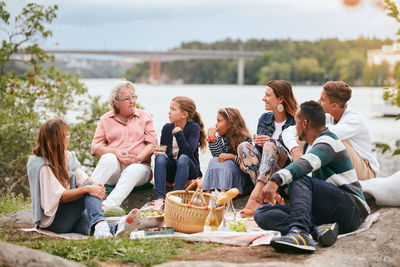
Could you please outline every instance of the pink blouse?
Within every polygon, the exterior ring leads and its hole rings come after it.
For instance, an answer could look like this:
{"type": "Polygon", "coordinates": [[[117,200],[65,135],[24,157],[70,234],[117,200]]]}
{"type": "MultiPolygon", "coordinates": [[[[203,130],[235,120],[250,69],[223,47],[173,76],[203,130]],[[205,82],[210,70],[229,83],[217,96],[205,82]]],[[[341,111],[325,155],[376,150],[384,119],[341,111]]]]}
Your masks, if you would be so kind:
{"type": "MultiPolygon", "coordinates": [[[[113,110],[108,112],[101,117],[99,125],[97,127],[91,146],[91,150],[92,156],[100,147],[107,147],[107,146],[119,149],[128,153],[137,155],[144,149],[147,144],[157,144],[156,132],[153,125],[153,121],[150,114],[140,109],[135,109],[134,116],[126,124],[120,120],[113,110]]],[[[144,163],[150,164],[150,158],[143,162],[144,163]]]]}
{"type": "MultiPolygon", "coordinates": [[[[62,186],[53,173],[49,166],[44,165],[40,170],[40,197],[42,212],[42,218],[40,222],[39,226],[43,228],[50,226],[53,221],[58,208],[59,203],[62,195],[64,191],[70,188],[69,184],[67,189],[62,186]]],[[[76,183],[77,187],[81,187],[89,177],[84,171],[79,168],[77,168],[74,173],[76,178],[76,183]]]]}

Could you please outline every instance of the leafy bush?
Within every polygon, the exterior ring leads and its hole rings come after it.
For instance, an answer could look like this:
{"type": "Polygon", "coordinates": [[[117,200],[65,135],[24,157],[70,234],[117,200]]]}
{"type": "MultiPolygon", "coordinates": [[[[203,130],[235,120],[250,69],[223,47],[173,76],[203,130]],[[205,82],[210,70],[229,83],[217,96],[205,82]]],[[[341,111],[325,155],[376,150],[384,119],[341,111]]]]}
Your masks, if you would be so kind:
{"type": "Polygon", "coordinates": [[[89,153],[89,145],[96,126],[96,121],[106,109],[105,104],[99,104],[99,98],[93,99],[87,96],[87,88],[79,80],[80,76],[60,72],[53,66],[54,58],[48,55],[37,44],[37,39],[44,39],[53,34],[44,26],[50,24],[56,16],[57,5],[47,7],[33,3],[27,4],[18,15],[13,16],[5,10],[6,5],[4,1],[0,1],[0,11],[1,29],[9,35],[2,40],[0,48],[0,166],[0,187],[5,189],[9,192],[21,192],[27,197],[29,190],[26,168],[27,160],[35,144],[39,129],[42,123],[48,119],[56,117],[65,118],[68,112],[78,108],[87,106],[91,108],[84,116],[80,116],[77,123],[70,126],[72,132],[77,134],[71,141],[70,148],[77,151],[79,160],[92,166],[96,163],[89,153]]]}

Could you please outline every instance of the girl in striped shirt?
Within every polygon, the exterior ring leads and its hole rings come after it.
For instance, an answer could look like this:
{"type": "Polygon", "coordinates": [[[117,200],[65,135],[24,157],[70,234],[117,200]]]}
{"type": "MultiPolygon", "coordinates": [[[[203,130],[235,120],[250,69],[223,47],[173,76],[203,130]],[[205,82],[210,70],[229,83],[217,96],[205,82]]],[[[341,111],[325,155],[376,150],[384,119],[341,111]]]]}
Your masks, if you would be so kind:
{"type": "Polygon", "coordinates": [[[251,137],[243,118],[238,110],[234,108],[223,108],[218,111],[217,116],[217,122],[214,129],[209,127],[207,139],[211,153],[213,157],[210,161],[203,180],[203,190],[212,190],[217,189],[223,191],[223,192],[232,188],[239,188],[239,194],[243,194],[246,190],[250,190],[252,187],[252,183],[248,174],[241,170],[239,164],[239,159],[237,153],[237,146],[244,141],[248,141],[251,142],[251,137]]]}

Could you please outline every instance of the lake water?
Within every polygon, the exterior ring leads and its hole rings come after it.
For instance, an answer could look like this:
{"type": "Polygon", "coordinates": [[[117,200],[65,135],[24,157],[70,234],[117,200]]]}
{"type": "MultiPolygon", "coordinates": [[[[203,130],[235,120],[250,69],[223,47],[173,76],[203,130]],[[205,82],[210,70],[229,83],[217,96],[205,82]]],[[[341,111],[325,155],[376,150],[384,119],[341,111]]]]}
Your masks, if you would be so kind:
{"type": "MultiPolygon", "coordinates": [[[[264,94],[265,86],[211,85],[160,85],[136,84],[138,97],[138,102],[145,110],[153,115],[154,125],[159,139],[162,127],[168,120],[168,114],[170,102],[173,97],[180,95],[184,95],[193,99],[197,105],[197,109],[201,115],[206,129],[215,125],[217,112],[218,108],[231,107],[239,109],[246,122],[248,128],[251,133],[255,132],[259,116],[264,112],[264,105],[262,98],[264,94]]],[[[384,104],[382,97],[382,88],[358,87],[354,87],[350,104],[364,115],[368,122],[376,141],[389,143],[393,145],[396,139],[400,139],[400,120],[396,121],[392,118],[382,118],[384,104]]],[[[88,88],[89,94],[95,96],[99,95],[103,101],[108,100],[111,89],[118,79],[83,79],[82,81],[88,88]]],[[[321,92],[322,86],[293,86],[295,96],[299,104],[307,100],[318,100],[321,92]]],[[[400,169],[400,157],[394,158],[386,156],[378,155],[381,166],[380,176],[387,176],[400,169]]],[[[201,168],[203,172],[206,170],[211,155],[208,150],[204,153],[200,153],[201,168]]]]}

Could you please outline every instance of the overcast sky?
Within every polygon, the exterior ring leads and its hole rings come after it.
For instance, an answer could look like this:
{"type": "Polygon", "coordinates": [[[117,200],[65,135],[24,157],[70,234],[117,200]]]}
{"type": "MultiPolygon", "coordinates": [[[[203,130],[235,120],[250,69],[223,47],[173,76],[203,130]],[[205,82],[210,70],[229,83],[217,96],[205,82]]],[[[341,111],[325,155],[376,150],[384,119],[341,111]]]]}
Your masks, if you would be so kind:
{"type": "Polygon", "coordinates": [[[362,35],[371,37],[392,38],[399,27],[392,18],[386,17],[386,12],[372,4],[373,0],[364,0],[362,5],[352,8],[342,5],[342,0],[66,0],[62,1],[44,0],[27,1],[23,0],[5,0],[9,10],[14,12],[25,4],[31,2],[59,5],[58,17],[50,27],[54,35],[41,45],[46,48],[73,49],[124,49],[147,50],[166,50],[177,47],[183,42],[195,41],[212,42],[228,38],[246,40],[253,38],[260,39],[276,39],[315,40],[320,38],[337,37],[341,39],[354,39],[362,35]]]}

